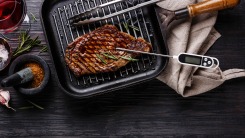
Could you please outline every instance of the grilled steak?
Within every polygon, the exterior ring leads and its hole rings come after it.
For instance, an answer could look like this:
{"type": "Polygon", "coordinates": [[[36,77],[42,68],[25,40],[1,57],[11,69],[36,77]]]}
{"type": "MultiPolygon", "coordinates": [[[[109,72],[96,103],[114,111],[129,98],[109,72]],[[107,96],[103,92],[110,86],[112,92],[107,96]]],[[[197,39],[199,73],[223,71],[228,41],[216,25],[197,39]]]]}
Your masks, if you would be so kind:
{"type": "Polygon", "coordinates": [[[106,25],[99,28],[89,33],[79,37],[71,43],[70,43],[66,49],[65,60],[71,71],[78,77],[87,74],[92,74],[110,72],[118,70],[120,67],[125,66],[130,61],[126,58],[135,58],[138,54],[115,50],[116,47],[125,48],[134,50],[138,50],[148,52],[151,50],[151,45],[142,38],[135,38],[127,33],[121,32],[113,25],[106,25]]]}

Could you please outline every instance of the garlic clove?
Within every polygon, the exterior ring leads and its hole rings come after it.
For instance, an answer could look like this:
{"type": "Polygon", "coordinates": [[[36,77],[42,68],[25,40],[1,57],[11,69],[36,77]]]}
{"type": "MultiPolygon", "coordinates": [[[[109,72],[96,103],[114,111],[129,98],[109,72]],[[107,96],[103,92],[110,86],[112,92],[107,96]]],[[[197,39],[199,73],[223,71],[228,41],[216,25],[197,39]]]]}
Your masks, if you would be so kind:
{"type": "Polygon", "coordinates": [[[9,91],[6,91],[0,90],[0,102],[1,104],[6,106],[8,108],[14,110],[12,111],[16,111],[16,110],[9,106],[8,102],[10,101],[10,95],[9,91]]]}
{"type": "Polygon", "coordinates": [[[8,103],[6,103],[5,106],[10,109],[14,111],[16,111],[14,108],[10,107],[8,103]]]}
{"type": "Polygon", "coordinates": [[[6,91],[0,90],[0,95],[7,101],[11,100],[10,99],[10,95],[9,91],[6,91]]]}

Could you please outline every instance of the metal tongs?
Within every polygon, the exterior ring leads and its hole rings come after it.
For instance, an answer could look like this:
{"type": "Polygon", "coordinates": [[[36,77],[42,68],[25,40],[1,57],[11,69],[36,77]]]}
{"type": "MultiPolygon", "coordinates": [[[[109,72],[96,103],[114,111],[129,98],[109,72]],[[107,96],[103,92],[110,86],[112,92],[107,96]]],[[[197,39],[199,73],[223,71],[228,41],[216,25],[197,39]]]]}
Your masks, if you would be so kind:
{"type": "MultiPolygon", "coordinates": [[[[190,17],[194,17],[200,14],[206,13],[234,7],[239,4],[240,0],[204,0],[204,1],[194,4],[188,5],[185,8],[174,11],[170,11],[165,9],[160,8],[162,9],[158,12],[164,15],[167,17],[164,22],[165,29],[173,20],[176,20],[190,17]]],[[[77,14],[69,19],[74,21],[81,20],[75,23],[71,22],[72,24],[77,26],[87,24],[98,21],[105,20],[109,18],[123,14],[139,8],[157,3],[165,0],[150,0],[146,2],[141,3],[134,6],[115,13],[109,14],[111,15],[106,15],[103,17],[98,17],[86,18],[86,16],[97,11],[103,7],[120,2],[127,1],[125,0],[116,0],[109,2],[95,7],[91,9],[80,14],[77,14]]]]}
{"type": "MultiPolygon", "coordinates": [[[[72,24],[78,26],[81,25],[88,24],[90,23],[99,21],[114,17],[131,11],[139,8],[151,5],[165,0],[151,0],[149,1],[138,4],[134,6],[115,13],[110,14],[103,17],[94,17],[87,19],[82,20],[77,22],[72,24]]],[[[90,14],[97,12],[97,11],[106,6],[107,6],[121,2],[127,1],[125,0],[116,0],[100,5],[96,6],[82,13],[76,15],[68,19],[75,21],[87,16],[90,14]]]]}

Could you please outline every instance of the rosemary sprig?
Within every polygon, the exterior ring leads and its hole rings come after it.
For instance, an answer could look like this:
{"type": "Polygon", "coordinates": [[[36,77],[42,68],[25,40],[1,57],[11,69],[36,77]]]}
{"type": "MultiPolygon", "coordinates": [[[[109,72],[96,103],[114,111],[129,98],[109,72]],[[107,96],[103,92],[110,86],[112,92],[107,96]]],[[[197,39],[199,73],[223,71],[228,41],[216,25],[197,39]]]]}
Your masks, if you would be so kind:
{"type": "Polygon", "coordinates": [[[39,54],[45,52],[47,52],[48,48],[47,46],[42,46],[44,47],[40,50],[39,54]]]}
{"type": "Polygon", "coordinates": [[[119,59],[113,54],[113,52],[112,54],[110,50],[109,53],[109,54],[115,58],[119,59]]]}
{"type": "Polygon", "coordinates": [[[124,22],[122,23],[124,27],[126,30],[127,31],[129,31],[129,28],[131,28],[136,31],[140,31],[138,27],[131,25],[128,24],[128,22],[124,22]]]}
{"type": "Polygon", "coordinates": [[[102,53],[102,55],[104,55],[106,57],[110,58],[114,60],[118,60],[117,56],[116,58],[109,50],[108,54],[106,51],[106,53],[102,53]]]}
{"type": "Polygon", "coordinates": [[[121,58],[126,60],[134,62],[139,61],[139,59],[135,59],[131,57],[121,56],[120,55],[121,58]]]}
{"type": "Polygon", "coordinates": [[[123,22],[123,25],[127,32],[129,30],[128,23],[127,22],[123,22]]]}
{"type": "Polygon", "coordinates": [[[28,102],[39,109],[43,110],[44,108],[28,100],[28,102]]]}
{"type": "Polygon", "coordinates": [[[25,106],[27,107],[23,107],[17,108],[21,110],[31,109],[35,107],[33,106],[25,106]]]}
{"type": "Polygon", "coordinates": [[[97,58],[98,58],[105,64],[107,64],[107,62],[98,54],[96,54],[97,58]]]}
{"type": "Polygon", "coordinates": [[[139,31],[140,31],[138,27],[130,25],[128,26],[134,30],[139,31]]]}
{"type": "Polygon", "coordinates": [[[25,32],[21,32],[19,38],[20,42],[21,41],[16,49],[13,53],[13,57],[16,57],[26,52],[28,52],[32,50],[32,48],[34,48],[36,46],[42,46],[38,36],[34,39],[32,39],[27,31],[23,31],[25,32]]]}
{"type": "MultiPolygon", "coordinates": [[[[119,59],[115,56],[109,51],[110,52],[100,53],[103,55],[108,58],[110,58],[114,60],[118,60],[119,59]]],[[[139,59],[135,59],[129,56],[128,57],[124,56],[120,56],[120,58],[130,61],[134,62],[139,61],[139,59]]],[[[98,58],[105,64],[107,64],[107,62],[98,54],[96,54],[97,58],[98,58]]]]}
{"type": "Polygon", "coordinates": [[[37,20],[35,16],[31,11],[30,13],[32,17],[32,19],[35,23],[37,20]]]}

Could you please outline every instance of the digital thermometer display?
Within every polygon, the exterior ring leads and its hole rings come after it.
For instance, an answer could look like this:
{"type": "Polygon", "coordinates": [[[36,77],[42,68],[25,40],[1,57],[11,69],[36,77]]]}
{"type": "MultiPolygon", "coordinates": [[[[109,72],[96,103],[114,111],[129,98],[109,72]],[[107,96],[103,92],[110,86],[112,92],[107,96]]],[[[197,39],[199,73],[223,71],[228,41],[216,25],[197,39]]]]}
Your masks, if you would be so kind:
{"type": "Polygon", "coordinates": [[[200,65],[201,63],[201,59],[203,58],[192,56],[186,56],[184,60],[185,60],[185,63],[195,64],[196,65],[200,65]]]}
{"type": "Polygon", "coordinates": [[[219,66],[219,62],[217,58],[216,58],[205,56],[198,55],[194,54],[184,53],[180,53],[178,56],[174,56],[174,58],[176,58],[180,64],[195,66],[205,68],[215,68],[219,66]]]}

